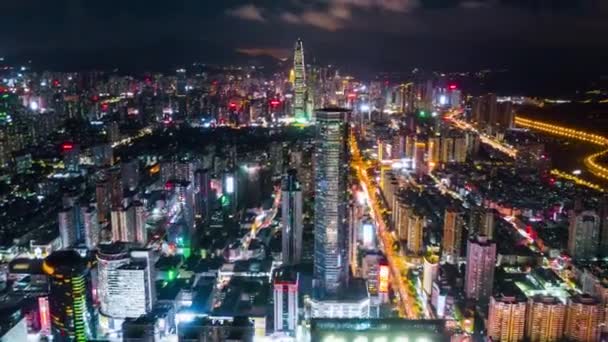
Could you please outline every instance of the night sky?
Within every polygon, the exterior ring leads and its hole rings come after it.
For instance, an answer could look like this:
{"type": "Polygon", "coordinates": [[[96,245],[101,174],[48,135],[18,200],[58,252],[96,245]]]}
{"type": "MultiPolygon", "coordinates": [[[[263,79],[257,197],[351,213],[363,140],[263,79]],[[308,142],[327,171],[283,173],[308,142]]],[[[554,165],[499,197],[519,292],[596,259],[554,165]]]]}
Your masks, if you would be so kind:
{"type": "Polygon", "coordinates": [[[608,59],[608,0],[293,0],[85,0],[21,0],[0,2],[2,25],[0,32],[0,55],[18,58],[32,58],[34,63],[92,65],[107,63],[154,65],[171,65],[193,61],[234,62],[246,55],[288,56],[296,37],[304,39],[309,58],[322,62],[386,70],[405,69],[418,66],[456,70],[486,67],[559,68],[601,68],[608,59]]]}

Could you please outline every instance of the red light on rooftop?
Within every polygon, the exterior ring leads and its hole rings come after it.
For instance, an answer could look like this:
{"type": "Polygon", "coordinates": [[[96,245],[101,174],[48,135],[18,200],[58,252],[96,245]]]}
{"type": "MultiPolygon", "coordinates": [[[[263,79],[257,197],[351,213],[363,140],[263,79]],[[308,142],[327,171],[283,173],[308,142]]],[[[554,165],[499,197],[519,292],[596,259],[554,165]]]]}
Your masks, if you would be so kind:
{"type": "Polygon", "coordinates": [[[277,106],[281,103],[279,102],[281,101],[274,99],[270,101],[270,104],[273,106],[277,106]]]}
{"type": "Polygon", "coordinates": [[[449,89],[452,90],[458,89],[456,88],[458,87],[454,84],[450,84],[452,85],[449,85],[449,89]]]}
{"type": "Polygon", "coordinates": [[[64,143],[62,146],[62,150],[65,151],[69,151],[73,149],[74,147],[75,146],[71,143],[64,143]]]}
{"type": "Polygon", "coordinates": [[[53,79],[52,84],[54,87],[58,87],[60,84],[58,80],[54,80],[53,79]]]}
{"type": "Polygon", "coordinates": [[[101,107],[102,111],[106,111],[110,108],[109,107],[108,103],[102,103],[101,107]]]}
{"type": "Polygon", "coordinates": [[[229,106],[231,108],[236,108],[237,106],[237,104],[235,103],[230,103],[229,106]]]}

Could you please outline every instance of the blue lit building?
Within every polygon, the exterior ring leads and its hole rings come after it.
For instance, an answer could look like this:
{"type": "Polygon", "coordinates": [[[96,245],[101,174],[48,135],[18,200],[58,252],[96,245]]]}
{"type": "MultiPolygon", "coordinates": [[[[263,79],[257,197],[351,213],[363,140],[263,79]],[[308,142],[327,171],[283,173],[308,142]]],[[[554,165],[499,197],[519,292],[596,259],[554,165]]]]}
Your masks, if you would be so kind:
{"type": "Polygon", "coordinates": [[[315,299],[323,299],[336,295],[347,282],[348,274],[348,244],[347,202],[348,149],[347,148],[349,111],[345,109],[331,108],[317,111],[316,139],[314,153],[315,203],[314,210],[315,214],[314,227],[314,275],[313,282],[315,299]]]}

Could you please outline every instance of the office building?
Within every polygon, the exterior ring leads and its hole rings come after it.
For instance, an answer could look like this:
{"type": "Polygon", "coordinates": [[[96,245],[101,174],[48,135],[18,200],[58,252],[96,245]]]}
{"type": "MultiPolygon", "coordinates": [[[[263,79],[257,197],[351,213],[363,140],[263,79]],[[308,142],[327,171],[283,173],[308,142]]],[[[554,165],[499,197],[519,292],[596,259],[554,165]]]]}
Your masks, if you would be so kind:
{"type": "Polygon", "coordinates": [[[49,277],[50,288],[49,293],[49,305],[51,320],[51,334],[56,341],[80,341],[84,342],[96,337],[96,324],[95,313],[93,309],[90,271],[87,261],[76,252],[72,250],[55,251],[43,261],[43,270],[49,277]]]}
{"type": "Polygon", "coordinates": [[[442,245],[443,251],[442,256],[445,261],[453,264],[457,263],[461,256],[461,252],[463,228],[464,222],[462,213],[458,208],[450,207],[445,210],[444,217],[444,221],[442,245]]]}
{"type": "Polygon", "coordinates": [[[394,224],[399,240],[404,241],[408,239],[409,218],[413,210],[411,206],[404,197],[397,197],[397,203],[396,210],[394,210],[395,215],[394,224]]]}
{"type": "Polygon", "coordinates": [[[599,250],[600,226],[600,219],[595,211],[571,211],[569,214],[569,221],[568,252],[572,258],[582,260],[591,259],[597,257],[599,250]]]}
{"type": "Polygon", "coordinates": [[[316,112],[316,137],[314,153],[315,176],[314,233],[315,238],[314,247],[314,268],[313,285],[315,289],[315,297],[320,298],[337,294],[342,286],[346,283],[348,275],[348,261],[347,200],[348,151],[347,147],[348,131],[348,111],[343,109],[325,109],[316,112]]]}
{"type": "Polygon", "coordinates": [[[604,308],[598,300],[588,295],[576,295],[571,297],[568,303],[566,315],[566,320],[564,332],[565,338],[573,341],[588,342],[598,341],[600,330],[600,325],[604,312],[604,308]]]}
{"type": "Polygon", "coordinates": [[[527,306],[524,294],[501,294],[490,297],[488,320],[488,335],[493,341],[516,342],[524,341],[525,333],[526,312],[527,306]]]}
{"type": "Polygon", "coordinates": [[[496,260],[496,243],[481,235],[474,238],[469,239],[467,247],[467,258],[465,280],[465,294],[468,299],[483,301],[487,301],[492,293],[496,260]]]}
{"type": "Polygon", "coordinates": [[[99,222],[104,224],[110,221],[110,213],[111,209],[110,202],[110,195],[111,191],[110,182],[107,180],[103,180],[96,183],[96,194],[95,198],[96,202],[97,214],[99,222]]]}
{"type": "Polygon", "coordinates": [[[526,338],[531,342],[541,342],[560,341],[563,337],[566,315],[566,304],[561,302],[557,297],[540,295],[528,299],[528,317],[526,321],[526,338]]]}
{"type": "Polygon", "coordinates": [[[296,264],[300,262],[302,251],[302,238],[303,226],[302,215],[303,205],[301,188],[295,170],[290,170],[283,181],[281,196],[282,218],[282,257],[284,265],[296,264]]]}
{"type": "Polygon", "coordinates": [[[275,332],[282,332],[294,336],[297,327],[298,319],[298,273],[294,271],[283,269],[277,271],[274,282],[274,328],[275,332]]]}
{"type": "Polygon", "coordinates": [[[194,191],[195,193],[195,217],[199,219],[208,219],[212,208],[213,200],[213,196],[211,188],[211,178],[210,171],[206,169],[195,171],[194,191]]]}

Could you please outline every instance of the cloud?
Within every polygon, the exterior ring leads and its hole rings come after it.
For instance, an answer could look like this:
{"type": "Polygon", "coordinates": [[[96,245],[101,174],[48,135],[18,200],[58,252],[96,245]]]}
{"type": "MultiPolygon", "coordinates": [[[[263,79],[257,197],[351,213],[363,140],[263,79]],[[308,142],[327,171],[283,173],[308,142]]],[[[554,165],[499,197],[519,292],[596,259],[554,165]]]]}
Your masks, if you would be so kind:
{"type": "Polygon", "coordinates": [[[280,16],[281,20],[282,20],[287,23],[292,24],[300,24],[302,21],[300,17],[290,12],[282,12],[280,16]]]}
{"type": "Polygon", "coordinates": [[[330,13],[319,11],[307,11],[302,14],[301,18],[302,22],[306,23],[312,26],[328,31],[336,31],[342,28],[343,24],[340,18],[336,17],[330,13]]]}
{"type": "Polygon", "coordinates": [[[265,20],[262,14],[262,10],[259,8],[252,4],[247,4],[227,11],[227,14],[241,19],[246,20],[264,22],[265,20]]]}
{"type": "Polygon", "coordinates": [[[261,56],[269,56],[273,57],[277,59],[282,59],[286,58],[290,55],[292,51],[288,49],[282,48],[237,48],[236,51],[243,54],[254,57],[261,56]]]}
{"type": "Polygon", "coordinates": [[[387,11],[398,12],[404,13],[412,10],[419,6],[418,0],[330,0],[331,3],[345,5],[358,8],[365,9],[370,9],[374,8],[387,11]]]}

